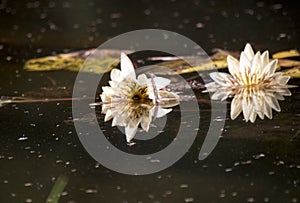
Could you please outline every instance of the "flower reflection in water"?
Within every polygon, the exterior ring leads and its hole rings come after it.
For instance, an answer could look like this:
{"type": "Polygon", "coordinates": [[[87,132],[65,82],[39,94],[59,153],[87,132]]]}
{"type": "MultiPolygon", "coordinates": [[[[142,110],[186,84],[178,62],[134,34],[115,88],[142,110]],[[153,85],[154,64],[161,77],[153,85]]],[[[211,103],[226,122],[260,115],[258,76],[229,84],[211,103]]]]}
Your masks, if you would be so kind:
{"type": "Polygon", "coordinates": [[[231,119],[235,119],[242,112],[246,122],[250,121],[255,122],[257,115],[263,120],[265,116],[272,120],[272,109],[273,109],[279,112],[280,108],[278,100],[284,100],[284,96],[290,96],[291,92],[287,89],[292,86],[287,85],[287,83],[290,78],[289,76],[285,76],[280,72],[275,72],[278,61],[276,60],[269,61],[269,54],[267,50],[261,55],[259,51],[255,55],[249,43],[245,47],[244,51],[241,52],[240,61],[237,60],[231,56],[227,57],[228,65],[228,69],[230,74],[218,72],[211,73],[210,75],[214,82],[208,83],[206,86],[208,92],[213,92],[212,99],[215,100],[224,100],[230,97],[234,97],[231,104],[231,119]]]}
{"type": "Polygon", "coordinates": [[[117,69],[113,69],[110,74],[111,80],[109,82],[110,86],[106,86],[102,87],[103,92],[100,96],[103,104],[102,107],[102,113],[106,115],[104,121],[108,121],[112,119],[112,126],[121,126],[125,127],[126,141],[129,143],[135,136],[139,124],[143,130],[147,132],[149,128],[152,118],[160,118],[173,110],[170,108],[179,104],[179,96],[173,93],[161,89],[170,84],[170,80],[165,78],[152,76],[149,78],[144,74],[139,75],[136,79],[136,74],[134,70],[134,67],[128,56],[123,53],[121,55],[121,70],[117,69]]]}

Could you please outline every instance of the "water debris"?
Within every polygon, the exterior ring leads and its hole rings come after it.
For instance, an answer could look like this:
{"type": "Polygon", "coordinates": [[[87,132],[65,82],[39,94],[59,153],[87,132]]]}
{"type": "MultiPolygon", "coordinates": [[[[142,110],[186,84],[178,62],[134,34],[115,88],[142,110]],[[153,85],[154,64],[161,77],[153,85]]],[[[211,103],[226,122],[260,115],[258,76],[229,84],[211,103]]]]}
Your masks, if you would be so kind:
{"type": "Polygon", "coordinates": [[[90,100],[95,98],[52,98],[38,99],[22,97],[17,97],[1,96],[0,101],[0,107],[2,107],[7,104],[27,103],[38,103],[51,102],[66,101],[83,100],[90,100]]]}
{"type": "Polygon", "coordinates": [[[69,178],[68,177],[64,175],[60,175],[57,179],[48,197],[46,201],[46,203],[58,203],[59,200],[61,195],[67,184],[69,180],[69,178]]]}

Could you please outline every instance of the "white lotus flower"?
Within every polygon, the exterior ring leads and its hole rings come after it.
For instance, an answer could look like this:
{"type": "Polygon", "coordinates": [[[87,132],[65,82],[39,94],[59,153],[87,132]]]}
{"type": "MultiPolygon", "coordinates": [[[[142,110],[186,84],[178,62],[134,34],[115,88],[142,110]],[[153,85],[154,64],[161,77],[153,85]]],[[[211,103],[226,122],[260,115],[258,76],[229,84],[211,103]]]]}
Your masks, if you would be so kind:
{"type": "Polygon", "coordinates": [[[103,103],[102,108],[102,113],[105,114],[105,122],[113,118],[112,126],[121,126],[125,127],[126,140],[129,142],[133,139],[136,133],[138,127],[140,124],[143,130],[148,131],[152,118],[152,117],[159,118],[172,111],[172,109],[165,109],[160,107],[160,100],[162,100],[161,95],[167,94],[173,98],[173,102],[172,105],[163,105],[167,107],[178,105],[179,101],[177,95],[173,93],[159,90],[171,83],[170,80],[162,77],[157,77],[147,78],[146,74],[139,75],[136,79],[136,74],[132,63],[126,54],[122,53],[121,56],[121,70],[117,69],[113,69],[110,74],[111,80],[109,82],[110,86],[106,86],[102,87],[103,92],[100,96],[103,103]]]}
{"type": "Polygon", "coordinates": [[[231,119],[235,119],[242,111],[246,122],[249,121],[254,122],[258,114],[261,119],[264,119],[264,115],[271,119],[272,117],[272,109],[280,112],[280,107],[277,100],[284,100],[283,96],[290,96],[291,94],[287,87],[288,87],[287,83],[290,77],[282,75],[282,72],[275,72],[278,61],[277,59],[269,61],[269,54],[266,50],[262,55],[260,52],[254,53],[250,44],[246,44],[244,51],[241,52],[240,61],[231,56],[227,56],[228,68],[230,74],[218,72],[211,73],[210,75],[214,82],[208,83],[206,86],[208,92],[215,92],[212,96],[212,100],[224,100],[230,97],[234,96],[231,106],[231,119]]]}

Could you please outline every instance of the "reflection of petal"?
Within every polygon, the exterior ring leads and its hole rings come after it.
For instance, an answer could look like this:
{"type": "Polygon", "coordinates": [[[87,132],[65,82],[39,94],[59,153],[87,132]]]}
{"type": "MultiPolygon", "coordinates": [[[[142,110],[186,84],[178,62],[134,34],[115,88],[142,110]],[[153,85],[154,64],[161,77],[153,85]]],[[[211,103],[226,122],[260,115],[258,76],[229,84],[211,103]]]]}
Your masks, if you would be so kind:
{"type": "Polygon", "coordinates": [[[258,114],[254,111],[253,111],[250,116],[250,122],[254,123],[256,119],[257,115],[258,114]]]}
{"type": "Polygon", "coordinates": [[[141,126],[144,131],[148,132],[150,125],[152,118],[151,120],[151,116],[148,117],[144,116],[141,121],[141,126]]]}
{"type": "Polygon", "coordinates": [[[105,122],[111,119],[112,117],[112,112],[109,108],[106,112],[106,114],[104,120],[105,122]]]}
{"type": "Polygon", "coordinates": [[[265,102],[262,97],[260,91],[259,92],[258,91],[256,95],[254,92],[253,97],[253,102],[255,110],[258,115],[261,119],[264,119],[264,110],[265,102]]]}
{"type": "Polygon", "coordinates": [[[163,108],[168,108],[173,107],[179,105],[180,101],[179,103],[179,96],[177,94],[167,91],[161,90],[159,91],[158,92],[159,98],[161,98],[159,102],[159,106],[163,108]]]}
{"type": "Polygon", "coordinates": [[[129,58],[125,53],[121,53],[121,65],[120,63],[122,76],[124,78],[135,80],[136,80],[136,76],[133,64],[129,58]]]}
{"type": "Polygon", "coordinates": [[[240,95],[236,95],[233,99],[231,105],[231,119],[233,120],[241,113],[242,109],[242,103],[240,95]]]}
{"type": "Polygon", "coordinates": [[[125,128],[126,140],[128,142],[130,142],[133,138],[135,135],[137,130],[137,126],[135,127],[126,126],[125,128]]]}
{"type": "Polygon", "coordinates": [[[252,113],[253,109],[253,105],[249,99],[248,97],[244,97],[243,96],[242,103],[243,114],[246,121],[249,121],[251,113],[252,113]]]}
{"type": "Polygon", "coordinates": [[[114,117],[112,122],[112,126],[125,126],[126,125],[125,122],[125,118],[122,116],[116,116],[118,117],[114,117]]]}
{"type": "Polygon", "coordinates": [[[264,94],[264,98],[268,105],[275,110],[279,112],[280,112],[280,107],[278,102],[276,98],[274,98],[274,94],[272,92],[271,95],[269,93],[268,95],[264,94]]]}
{"type": "MultiPolygon", "coordinates": [[[[171,109],[166,109],[158,107],[157,111],[156,118],[160,118],[164,116],[173,110],[171,109]]],[[[154,113],[155,107],[150,110],[152,111],[151,114],[154,115],[154,113]]]]}

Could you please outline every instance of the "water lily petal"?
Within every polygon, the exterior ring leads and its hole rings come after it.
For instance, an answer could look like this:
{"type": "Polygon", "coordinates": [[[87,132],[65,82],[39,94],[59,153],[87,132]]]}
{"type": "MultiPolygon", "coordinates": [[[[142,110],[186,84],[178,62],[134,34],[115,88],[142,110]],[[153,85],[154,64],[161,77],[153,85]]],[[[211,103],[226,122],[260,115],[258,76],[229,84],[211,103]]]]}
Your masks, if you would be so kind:
{"type": "Polygon", "coordinates": [[[280,76],[279,74],[276,78],[275,76],[275,80],[278,84],[282,85],[286,85],[290,78],[290,76],[285,76],[280,74],[280,76]]]}
{"type": "Polygon", "coordinates": [[[121,73],[123,78],[131,79],[134,80],[136,79],[136,75],[133,64],[131,60],[129,58],[125,53],[121,53],[121,65],[120,63],[121,69],[121,73]]]}
{"type": "Polygon", "coordinates": [[[123,77],[120,70],[118,69],[112,69],[110,75],[111,80],[117,82],[121,82],[123,79],[123,77]]]}
{"type": "Polygon", "coordinates": [[[244,49],[244,53],[246,54],[249,61],[251,61],[253,59],[254,55],[253,49],[252,48],[250,44],[248,43],[247,43],[244,49]]]}
{"type": "Polygon", "coordinates": [[[227,58],[228,65],[228,69],[230,73],[230,74],[234,76],[239,74],[240,64],[238,60],[233,57],[229,55],[227,58]]]}
{"type": "Polygon", "coordinates": [[[155,77],[153,78],[154,82],[155,85],[157,90],[158,90],[165,87],[171,83],[171,80],[170,80],[166,78],[160,77],[155,77]]]}
{"type": "Polygon", "coordinates": [[[265,67],[269,62],[269,53],[270,52],[266,51],[262,53],[264,54],[261,55],[261,61],[262,67],[265,67]]]}
{"type": "Polygon", "coordinates": [[[222,86],[227,86],[231,84],[231,80],[230,79],[232,78],[231,75],[230,75],[226,73],[218,72],[214,72],[209,74],[212,79],[218,84],[222,86]]]}
{"type": "Polygon", "coordinates": [[[267,74],[267,77],[270,77],[275,73],[277,64],[278,63],[278,59],[274,59],[276,60],[273,60],[267,65],[265,69],[265,73],[267,74]]]}
{"type": "Polygon", "coordinates": [[[230,91],[227,91],[223,89],[220,89],[214,93],[211,98],[213,100],[219,100],[223,101],[229,97],[230,91]]]}
{"type": "Polygon", "coordinates": [[[255,74],[259,74],[257,73],[261,72],[262,67],[261,64],[261,56],[260,52],[257,52],[254,57],[252,62],[251,69],[251,73],[250,71],[251,76],[255,74]]]}
{"type": "Polygon", "coordinates": [[[142,74],[138,76],[137,80],[140,85],[147,85],[148,81],[148,79],[146,75],[144,74],[142,74]]]}
{"type": "Polygon", "coordinates": [[[104,94],[107,95],[113,95],[115,93],[113,89],[111,87],[107,86],[103,86],[102,89],[104,94]]]}

